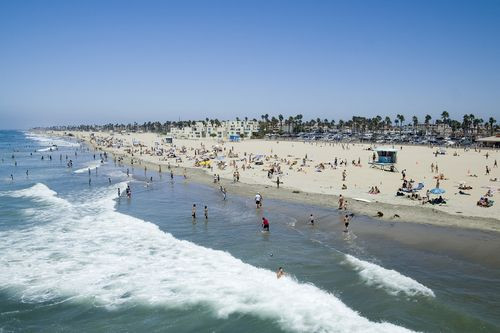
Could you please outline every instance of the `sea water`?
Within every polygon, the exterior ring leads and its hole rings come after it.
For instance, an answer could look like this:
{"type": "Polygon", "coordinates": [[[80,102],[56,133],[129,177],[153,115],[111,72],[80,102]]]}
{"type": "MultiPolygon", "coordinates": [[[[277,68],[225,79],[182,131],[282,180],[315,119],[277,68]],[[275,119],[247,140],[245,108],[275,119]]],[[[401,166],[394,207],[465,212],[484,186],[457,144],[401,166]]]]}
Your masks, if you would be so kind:
{"type": "Polygon", "coordinates": [[[468,255],[468,251],[447,251],[437,246],[408,240],[408,233],[424,238],[428,234],[467,239],[473,244],[495,247],[497,238],[488,234],[461,231],[461,235],[449,236],[452,231],[429,227],[411,227],[377,222],[369,218],[354,216],[349,233],[344,233],[336,210],[266,200],[263,209],[256,209],[252,199],[229,194],[225,201],[217,188],[197,184],[178,176],[170,177],[136,164],[134,168],[116,163],[111,155],[106,159],[85,145],[70,139],[53,138],[17,131],[0,131],[0,138],[0,290],[0,331],[79,331],[228,332],[489,332],[500,331],[500,278],[498,261],[468,255]],[[271,221],[271,233],[261,233],[260,222],[264,215],[271,221]],[[287,276],[277,280],[275,272],[281,265],[287,276]],[[315,226],[307,225],[309,213],[315,213],[315,226]],[[197,204],[197,219],[191,218],[191,206],[197,204]],[[127,185],[132,189],[131,199],[124,196],[127,185]],[[205,204],[208,208],[208,220],[202,215],[205,204]]]}

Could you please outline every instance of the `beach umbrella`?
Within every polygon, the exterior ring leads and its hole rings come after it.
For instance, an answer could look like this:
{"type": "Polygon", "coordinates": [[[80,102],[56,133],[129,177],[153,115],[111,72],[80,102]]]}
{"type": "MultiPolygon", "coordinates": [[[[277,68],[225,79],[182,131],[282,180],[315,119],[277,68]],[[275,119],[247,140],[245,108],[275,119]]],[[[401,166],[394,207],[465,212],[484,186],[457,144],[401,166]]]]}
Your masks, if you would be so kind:
{"type": "Polygon", "coordinates": [[[429,192],[433,194],[439,195],[445,193],[445,190],[444,190],[440,188],[434,188],[429,191],[429,192]]]}

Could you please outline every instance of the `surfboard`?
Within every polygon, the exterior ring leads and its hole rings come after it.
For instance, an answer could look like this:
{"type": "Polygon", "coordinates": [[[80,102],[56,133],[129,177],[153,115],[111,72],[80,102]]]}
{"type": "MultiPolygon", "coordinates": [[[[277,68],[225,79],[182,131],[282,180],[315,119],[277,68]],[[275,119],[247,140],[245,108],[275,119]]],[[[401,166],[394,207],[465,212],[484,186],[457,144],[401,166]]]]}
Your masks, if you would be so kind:
{"type": "Polygon", "coordinates": [[[371,201],[367,199],[359,198],[353,198],[353,200],[364,202],[369,203],[371,203],[371,201]]]}

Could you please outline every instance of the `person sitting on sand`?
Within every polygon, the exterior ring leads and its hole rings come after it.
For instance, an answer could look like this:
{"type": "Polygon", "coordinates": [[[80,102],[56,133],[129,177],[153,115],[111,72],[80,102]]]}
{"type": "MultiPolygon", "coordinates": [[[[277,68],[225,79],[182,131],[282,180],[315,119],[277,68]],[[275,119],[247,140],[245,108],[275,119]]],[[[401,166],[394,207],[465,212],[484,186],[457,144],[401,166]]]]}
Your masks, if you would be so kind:
{"type": "Polygon", "coordinates": [[[377,186],[375,186],[374,191],[373,195],[374,194],[379,194],[380,192],[380,191],[377,186]]]}
{"type": "Polygon", "coordinates": [[[342,185],[342,190],[347,190],[347,187],[345,183],[342,185]]]}
{"type": "Polygon", "coordinates": [[[375,190],[373,186],[372,186],[369,191],[368,193],[370,194],[374,194],[375,190]]]}
{"type": "Polygon", "coordinates": [[[489,202],[488,198],[482,197],[481,197],[479,201],[477,203],[478,206],[483,207],[489,207],[489,202]]]}

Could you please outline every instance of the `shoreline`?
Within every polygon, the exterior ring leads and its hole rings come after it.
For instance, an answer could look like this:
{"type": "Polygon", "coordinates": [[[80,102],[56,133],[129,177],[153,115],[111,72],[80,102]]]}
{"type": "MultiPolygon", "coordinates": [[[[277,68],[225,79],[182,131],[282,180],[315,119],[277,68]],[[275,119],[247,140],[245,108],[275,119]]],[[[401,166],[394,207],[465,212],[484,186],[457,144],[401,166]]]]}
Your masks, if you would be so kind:
{"type": "MultiPolygon", "coordinates": [[[[394,203],[386,203],[377,201],[367,202],[358,201],[344,195],[345,199],[349,201],[348,211],[383,222],[398,223],[412,223],[471,230],[492,231],[500,234],[500,220],[492,218],[455,214],[451,214],[434,208],[394,203]],[[384,215],[381,219],[375,215],[380,210],[384,215]],[[396,213],[401,218],[392,218],[396,213]]],[[[175,176],[181,174],[185,168],[188,180],[213,187],[217,189],[222,185],[226,188],[229,198],[232,194],[252,198],[258,191],[263,196],[264,200],[269,199],[281,200],[291,203],[298,203],[323,207],[337,210],[339,196],[332,194],[327,194],[302,191],[282,186],[278,189],[274,186],[256,183],[252,184],[242,181],[236,183],[221,176],[220,183],[214,184],[212,176],[207,173],[206,169],[194,167],[171,164],[175,176]]],[[[141,167],[147,167],[148,171],[157,173],[161,165],[163,174],[168,174],[167,161],[151,161],[139,156],[132,156],[135,163],[131,163],[132,158],[128,153],[118,151],[114,149],[100,146],[80,136],[68,136],[63,133],[51,131],[41,133],[47,135],[53,135],[80,140],[97,150],[109,153],[114,156],[123,158],[123,164],[136,168],[138,163],[141,167]]]]}

